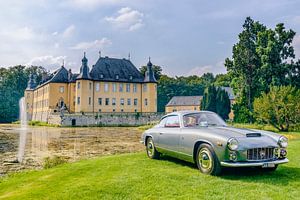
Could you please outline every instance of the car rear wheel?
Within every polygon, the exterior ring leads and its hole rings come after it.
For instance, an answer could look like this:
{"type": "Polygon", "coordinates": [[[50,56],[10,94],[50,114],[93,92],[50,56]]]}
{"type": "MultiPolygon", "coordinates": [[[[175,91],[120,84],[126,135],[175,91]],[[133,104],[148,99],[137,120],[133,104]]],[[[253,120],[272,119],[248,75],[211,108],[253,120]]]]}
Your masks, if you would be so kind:
{"type": "Polygon", "coordinates": [[[154,159],[158,159],[160,156],[160,154],[156,149],[154,145],[153,139],[150,136],[147,140],[146,145],[146,152],[149,158],[154,159]]]}
{"type": "Polygon", "coordinates": [[[205,174],[215,175],[219,175],[221,172],[221,168],[220,163],[214,151],[210,145],[206,144],[200,144],[197,150],[196,159],[197,166],[200,171],[201,172],[205,174]]]}

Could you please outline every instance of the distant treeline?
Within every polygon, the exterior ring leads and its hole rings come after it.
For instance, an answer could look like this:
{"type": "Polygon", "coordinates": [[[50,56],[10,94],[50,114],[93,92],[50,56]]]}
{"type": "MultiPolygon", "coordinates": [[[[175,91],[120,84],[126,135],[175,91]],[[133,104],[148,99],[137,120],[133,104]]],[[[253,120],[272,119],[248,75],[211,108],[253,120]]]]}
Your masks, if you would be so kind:
{"type": "Polygon", "coordinates": [[[29,76],[30,73],[36,74],[37,82],[40,82],[44,73],[47,73],[44,68],[35,66],[29,67],[19,65],[14,67],[4,68],[0,68],[0,123],[5,123],[14,121],[18,120],[19,116],[19,106],[18,101],[19,103],[20,98],[24,96],[24,90],[26,89],[29,76]]]}

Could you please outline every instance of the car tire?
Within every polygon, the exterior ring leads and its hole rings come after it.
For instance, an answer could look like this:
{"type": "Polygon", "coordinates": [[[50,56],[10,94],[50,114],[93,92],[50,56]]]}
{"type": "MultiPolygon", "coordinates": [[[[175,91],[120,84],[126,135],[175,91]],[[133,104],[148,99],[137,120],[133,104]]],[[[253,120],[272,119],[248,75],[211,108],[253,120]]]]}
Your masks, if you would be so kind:
{"type": "Polygon", "coordinates": [[[159,159],[160,155],[160,154],[156,149],[152,138],[150,136],[148,139],[147,137],[146,148],[146,152],[148,157],[152,159],[159,159]]]}
{"type": "Polygon", "coordinates": [[[214,175],[216,176],[221,174],[222,169],[219,161],[213,149],[210,145],[206,144],[200,144],[198,148],[196,154],[196,163],[199,170],[204,174],[214,175]]]}

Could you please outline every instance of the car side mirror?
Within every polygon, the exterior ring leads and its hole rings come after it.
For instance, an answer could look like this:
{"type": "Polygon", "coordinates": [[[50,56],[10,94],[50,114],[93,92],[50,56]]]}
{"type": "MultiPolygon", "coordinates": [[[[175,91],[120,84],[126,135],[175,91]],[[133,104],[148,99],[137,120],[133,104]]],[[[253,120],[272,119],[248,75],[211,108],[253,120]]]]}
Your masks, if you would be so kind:
{"type": "Polygon", "coordinates": [[[200,122],[199,126],[203,127],[207,127],[208,126],[208,122],[207,121],[204,121],[200,122]]]}

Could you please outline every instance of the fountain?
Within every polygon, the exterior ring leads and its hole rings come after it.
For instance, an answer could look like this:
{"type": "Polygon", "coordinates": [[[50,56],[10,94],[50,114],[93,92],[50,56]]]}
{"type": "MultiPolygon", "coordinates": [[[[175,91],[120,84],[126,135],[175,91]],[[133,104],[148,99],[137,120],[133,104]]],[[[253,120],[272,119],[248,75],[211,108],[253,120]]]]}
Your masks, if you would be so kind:
{"type": "Polygon", "coordinates": [[[25,97],[22,97],[19,102],[19,106],[20,114],[19,112],[20,118],[20,123],[21,127],[20,130],[19,145],[17,159],[17,160],[20,164],[23,160],[25,152],[26,141],[27,131],[27,117],[26,106],[25,97]]]}

